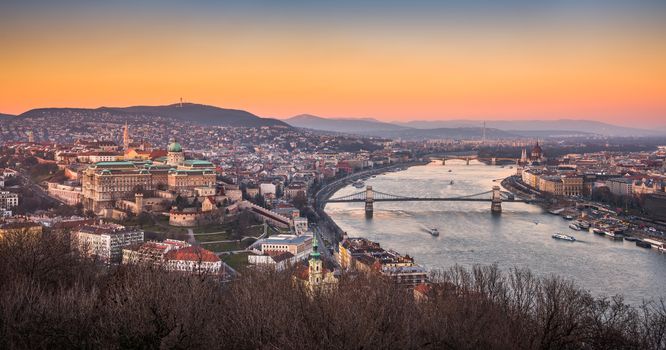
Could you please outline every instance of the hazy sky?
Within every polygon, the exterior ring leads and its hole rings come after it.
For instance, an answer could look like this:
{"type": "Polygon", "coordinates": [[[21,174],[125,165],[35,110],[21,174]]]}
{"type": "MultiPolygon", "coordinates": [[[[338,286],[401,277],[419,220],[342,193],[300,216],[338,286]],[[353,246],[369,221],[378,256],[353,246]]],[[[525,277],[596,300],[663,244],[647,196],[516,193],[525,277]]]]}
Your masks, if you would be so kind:
{"type": "Polygon", "coordinates": [[[374,117],[385,120],[438,119],[522,119],[587,118],[629,125],[666,124],[666,1],[628,0],[468,1],[353,1],[243,1],[242,5],[219,1],[106,1],[100,5],[87,1],[17,1],[13,3],[0,2],[0,112],[19,113],[32,108],[65,106],[88,107],[175,103],[181,96],[187,101],[248,110],[259,115],[285,117],[303,113],[343,117],[374,117]]]}

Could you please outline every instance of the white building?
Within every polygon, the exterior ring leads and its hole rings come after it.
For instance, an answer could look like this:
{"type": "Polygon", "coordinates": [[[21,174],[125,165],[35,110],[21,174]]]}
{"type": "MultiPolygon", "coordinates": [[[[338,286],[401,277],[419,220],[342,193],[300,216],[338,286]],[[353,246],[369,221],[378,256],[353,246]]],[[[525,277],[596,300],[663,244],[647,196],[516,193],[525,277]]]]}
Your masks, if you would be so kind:
{"type": "Polygon", "coordinates": [[[611,193],[618,196],[629,196],[632,194],[633,180],[629,178],[613,178],[606,181],[606,185],[608,186],[611,193]]]}
{"type": "Polygon", "coordinates": [[[305,234],[308,230],[308,219],[304,217],[297,217],[293,219],[293,225],[295,234],[300,236],[301,235],[305,234]]]}
{"type": "Polygon", "coordinates": [[[262,268],[271,268],[280,271],[284,270],[293,265],[298,261],[295,256],[288,252],[281,252],[277,253],[271,254],[266,254],[248,255],[248,263],[255,266],[262,268]]]}
{"type": "Polygon", "coordinates": [[[143,264],[160,266],[164,264],[166,255],[170,251],[184,248],[190,246],[190,244],[184,241],[167,239],[167,240],[161,242],[151,241],[124,248],[122,255],[122,264],[143,264]]]}
{"type": "Polygon", "coordinates": [[[264,196],[268,195],[266,194],[271,194],[275,195],[276,193],[276,187],[274,184],[270,183],[264,183],[260,184],[260,193],[264,196]]]}
{"type": "Polygon", "coordinates": [[[0,191],[0,209],[3,210],[8,210],[13,208],[14,207],[18,206],[19,202],[18,194],[9,192],[7,191],[0,191]]]}
{"type": "Polygon", "coordinates": [[[145,232],[115,224],[100,224],[98,225],[87,225],[71,233],[72,246],[85,256],[94,257],[107,264],[114,263],[120,263],[122,259],[122,251],[124,247],[143,242],[145,232]]]}
{"type": "Polygon", "coordinates": [[[216,274],[220,272],[222,265],[220,258],[212,252],[197,246],[192,246],[184,248],[169,251],[165,257],[165,265],[168,271],[175,271],[195,273],[207,273],[216,274]]]}
{"type": "Polygon", "coordinates": [[[300,235],[302,236],[284,234],[280,234],[259,240],[250,246],[250,250],[257,254],[271,255],[276,253],[287,252],[292,254],[297,261],[307,258],[308,254],[312,251],[313,236],[309,235],[300,235]]]}

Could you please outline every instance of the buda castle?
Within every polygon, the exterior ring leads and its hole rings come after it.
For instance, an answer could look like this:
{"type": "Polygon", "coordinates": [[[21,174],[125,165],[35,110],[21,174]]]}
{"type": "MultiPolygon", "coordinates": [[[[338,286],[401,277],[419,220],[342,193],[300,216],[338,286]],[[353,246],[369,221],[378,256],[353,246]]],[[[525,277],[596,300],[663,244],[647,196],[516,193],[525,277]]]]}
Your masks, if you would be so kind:
{"type": "Polygon", "coordinates": [[[213,163],[203,160],[186,160],[181,145],[173,138],[168,146],[166,156],[153,160],[139,159],[126,159],[122,161],[99,162],[89,166],[82,174],[82,201],[85,209],[93,211],[97,213],[104,209],[112,209],[120,202],[126,202],[133,199],[135,208],[128,208],[137,213],[143,210],[145,205],[151,205],[143,200],[144,193],[162,200],[153,202],[164,202],[179,196],[186,197],[215,195],[216,176],[213,163]]]}

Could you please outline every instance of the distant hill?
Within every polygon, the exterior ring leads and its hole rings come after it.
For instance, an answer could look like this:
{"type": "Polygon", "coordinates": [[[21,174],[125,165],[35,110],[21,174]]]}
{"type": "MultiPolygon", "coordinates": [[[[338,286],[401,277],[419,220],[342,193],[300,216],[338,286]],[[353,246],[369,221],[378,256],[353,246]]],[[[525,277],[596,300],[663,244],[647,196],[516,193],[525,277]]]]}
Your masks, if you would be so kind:
{"type": "Polygon", "coordinates": [[[263,118],[243,110],[228,109],[205,105],[188,103],[183,103],[181,108],[181,104],[175,104],[164,106],[138,106],[118,108],[110,107],[102,107],[101,110],[120,111],[135,114],[142,114],[168,117],[180,120],[192,121],[212,125],[219,125],[239,127],[281,126],[287,126],[289,125],[277,119],[263,118]]]}
{"type": "Polygon", "coordinates": [[[4,119],[8,119],[16,117],[14,115],[4,114],[5,113],[0,113],[0,120],[4,119]]]}
{"type": "Polygon", "coordinates": [[[366,131],[382,132],[387,131],[405,130],[410,128],[393,124],[378,121],[374,119],[368,118],[352,119],[354,118],[324,118],[312,115],[304,114],[283,120],[290,125],[296,127],[333,132],[344,133],[365,134],[366,131]]]}
{"type": "MultiPolygon", "coordinates": [[[[559,119],[561,120],[507,120],[487,121],[486,126],[490,128],[495,128],[512,132],[521,131],[539,131],[578,132],[596,134],[608,136],[655,136],[664,135],[661,131],[625,127],[596,121],[588,120],[559,119]]],[[[448,128],[463,127],[481,127],[483,122],[478,120],[443,120],[441,121],[412,121],[398,124],[404,126],[416,128],[423,128],[427,129],[444,127],[448,128]]]]}
{"type": "Polygon", "coordinates": [[[90,112],[91,117],[96,117],[101,112],[106,112],[115,114],[138,115],[148,115],[164,117],[179,120],[197,122],[201,124],[241,127],[280,126],[289,127],[289,125],[279,120],[267,118],[262,118],[246,111],[231,109],[227,109],[211,106],[197,104],[185,103],[181,106],[178,104],[163,106],[143,106],[121,107],[103,107],[95,109],[67,108],[53,108],[33,109],[18,116],[28,118],[35,116],[43,116],[46,114],[67,111],[82,113],[90,112]]]}
{"type": "MultiPolygon", "coordinates": [[[[384,122],[369,118],[358,119],[346,118],[324,118],[316,116],[304,114],[284,120],[292,126],[297,127],[323,131],[389,138],[411,140],[442,139],[480,139],[483,134],[483,128],[474,127],[454,128],[440,128],[422,129],[410,127],[384,122]]],[[[486,128],[486,138],[515,137],[520,136],[502,130],[486,128]]]]}
{"type": "MultiPolygon", "coordinates": [[[[406,140],[448,139],[481,139],[483,136],[483,128],[465,127],[459,128],[445,128],[423,129],[408,129],[383,133],[383,137],[394,138],[398,138],[406,140]]],[[[515,134],[498,129],[486,128],[486,138],[489,139],[522,137],[522,135],[515,134]]],[[[368,134],[375,134],[371,130],[368,134]]]]}

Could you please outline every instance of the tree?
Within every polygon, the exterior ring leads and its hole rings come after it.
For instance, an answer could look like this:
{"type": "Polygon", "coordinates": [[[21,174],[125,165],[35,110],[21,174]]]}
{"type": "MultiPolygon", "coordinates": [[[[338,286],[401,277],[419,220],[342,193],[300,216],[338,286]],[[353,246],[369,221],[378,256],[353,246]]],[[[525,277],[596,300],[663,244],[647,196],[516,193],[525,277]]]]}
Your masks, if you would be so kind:
{"type": "Polygon", "coordinates": [[[300,210],[302,210],[307,204],[307,199],[304,191],[299,191],[295,197],[292,200],[293,205],[300,210]]]}
{"type": "Polygon", "coordinates": [[[152,218],[150,214],[146,212],[141,212],[137,217],[137,221],[138,225],[142,228],[146,225],[149,225],[153,223],[153,222],[152,218]]]}
{"type": "Polygon", "coordinates": [[[257,205],[265,208],[266,206],[266,202],[264,196],[259,193],[257,194],[256,194],[253,200],[253,202],[257,205]]]}
{"type": "Polygon", "coordinates": [[[74,206],[75,212],[76,215],[80,216],[84,215],[84,207],[82,203],[80,202],[74,206]]]}
{"type": "Polygon", "coordinates": [[[178,209],[179,210],[183,210],[188,204],[186,199],[184,198],[179,194],[175,199],[174,204],[178,209]]]}
{"type": "Polygon", "coordinates": [[[254,217],[252,213],[248,210],[244,210],[239,213],[237,221],[237,228],[239,228],[232,233],[235,238],[240,238],[246,235],[250,232],[250,228],[254,221],[254,217]]]}

